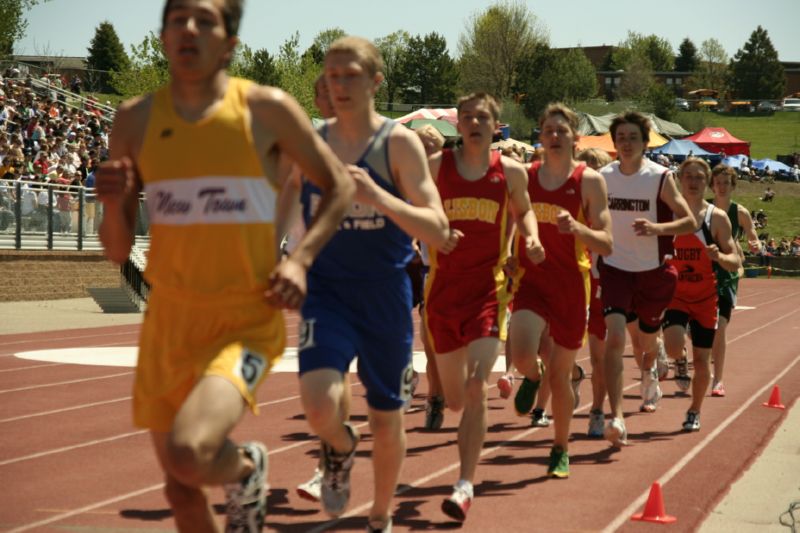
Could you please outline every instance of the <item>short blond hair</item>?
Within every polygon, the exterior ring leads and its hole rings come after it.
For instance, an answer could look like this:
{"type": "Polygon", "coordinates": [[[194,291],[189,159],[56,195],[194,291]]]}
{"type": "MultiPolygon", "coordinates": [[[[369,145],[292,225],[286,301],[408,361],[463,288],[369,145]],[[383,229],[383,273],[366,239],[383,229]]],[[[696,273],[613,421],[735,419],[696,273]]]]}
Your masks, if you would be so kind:
{"type": "Polygon", "coordinates": [[[330,46],[325,56],[337,53],[349,53],[356,56],[359,64],[372,76],[383,71],[384,66],[382,57],[380,52],[372,42],[364,38],[355,36],[345,36],[334,41],[330,46]]]}
{"type": "Polygon", "coordinates": [[[577,115],[573,110],[563,103],[557,102],[548,105],[541,114],[539,120],[539,128],[541,128],[546,120],[552,116],[556,115],[560,115],[567,121],[574,136],[579,136],[579,120],[577,115]]]}
{"type": "Polygon", "coordinates": [[[696,157],[688,157],[683,161],[679,167],[678,172],[679,177],[684,173],[685,168],[691,165],[696,165],[700,167],[706,178],[706,184],[709,185],[711,180],[711,169],[708,163],[704,160],[700,158],[696,157]]]}
{"type": "Polygon", "coordinates": [[[612,162],[613,160],[608,152],[600,148],[592,147],[583,150],[578,153],[575,158],[576,160],[585,162],[587,166],[595,170],[603,167],[612,162]]]}
{"type": "Polygon", "coordinates": [[[462,108],[466,103],[478,100],[479,101],[484,101],[487,105],[495,121],[499,121],[500,117],[501,107],[497,100],[491,94],[484,92],[474,92],[458,98],[457,105],[457,114],[460,115],[462,108]]]}

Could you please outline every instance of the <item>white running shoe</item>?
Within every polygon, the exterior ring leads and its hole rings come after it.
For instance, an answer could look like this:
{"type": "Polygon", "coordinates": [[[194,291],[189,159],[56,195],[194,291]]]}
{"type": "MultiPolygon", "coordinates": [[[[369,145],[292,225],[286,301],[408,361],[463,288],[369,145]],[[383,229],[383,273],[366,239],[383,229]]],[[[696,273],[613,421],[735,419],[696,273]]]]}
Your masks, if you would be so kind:
{"type": "Polygon", "coordinates": [[[640,411],[650,413],[656,410],[658,401],[662,398],[663,395],[659,385],[657,372],[656,368],[642,373],[641,391],[642,395],[643,403],[640,408],[640,411]]]}
{"type": "Polygon", "coordinates": [[[591,410],[589,418],[588,436],[592,438],[602,438],[604,435],[604,412],[597,410],[591,410]]]}
{"type": "Polygon", "coordinates": [[[442,503],[441,508],[444,513],[451,518],[459,522],[463,522],[466,518],[467,513],[471,505],[473,498],[473,487],[468,483],[459,481],[453,488],[453,491],[450,497],[445,499],[442,503]]]}
{"type": "Polygon", "coordinates": [[[531,416],[531,425],[535,427],[549,427],[551,422],[550,418],[548,416],[544,411],[544,409],[533,409],[531,416]]]}
{"type": "Polygon", "coordinates": [[[321,490],[323,474],[319,468],[315,468],[314,474],[310,480],[297,486],[296,491],[297,495],[306,500],[314,502],[319,502],[321,495],[321,490]]]}
{"type": "Polygon", "coordinates": [[[372,522],[368,522],[366,530],[367,533],[392,533],[392,519],[390,518],[386,524],[382,526],[374,526],[372,522]]]}
{"type": "Polygon", "coordinates": [[[346,510],[350,496],[350,475],[354,462],[355,454],[360,437],[356,431],[349,423],[344,423],[352,438],[353,448],[349,453],[338,453],[325,443],[323,443],[324,470],[320,495],[324,510],[333,517],[338,517],[346,510]]]}
{"type": "Polygon", "coordinates": [[[262,531],[267,511],[267,496],[269,488],[267,484],[268,460],[267,448],[261,442],[248,442],[241,445],[245,453],[253,462],[255,467],[250,476],[240,482],[226,484],[224,487],[226,499],[226,516],[225,533],[253,533],[262,531]]]}
{"type": "Polygon", "coordinates": [[[621,418],[615,418],[610,421],[606,427],[604,434],[605,437],[613,446],[620,447],[627,445],[627,433],[624,422],[621,418]]]}
{"type": "Polygon", "coordinates": [[[700,413],[692,410],[686,412],[686,418],[682,426],[682,430],[689,432],[699,431],[700,427],[700,413]]]}

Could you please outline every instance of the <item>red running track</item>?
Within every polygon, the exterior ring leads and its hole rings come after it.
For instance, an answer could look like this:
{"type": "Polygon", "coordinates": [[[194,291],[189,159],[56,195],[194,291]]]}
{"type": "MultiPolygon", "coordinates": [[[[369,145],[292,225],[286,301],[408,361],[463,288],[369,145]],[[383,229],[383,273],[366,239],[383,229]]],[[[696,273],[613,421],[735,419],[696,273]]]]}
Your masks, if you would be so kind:
{"type": "MultiPolygon", "coordinates": [[[[500,400],[495,387],[490,388],[490,426],[476,481],[476,497],[463,531],[630,531],[651,530],[654,525],[629,521],[631,514],[641,511],[652,483],[660,480],[668,513],[677,516],[679,531],[695,530],[769,441],[786,412],[762,407],[775,383],[780,385],[783,403],[790,407],[800,394],[800,349],[796,340],[800,314],[800,283],[789,280],[746,280],[742,281],[739,305],[755,308],[736,310],[730,325],[725,398],[706,398],[700,433],[684,434],[680,429],[690,398],[676,395],[673,381],[662,382],[665,395],[656,414],[639,414],[638,377],[632,357],[626,357],[626,413],[631,446],[616,451],[604,441],[585,438],[591,388],[587,380],[582,387],[583,399],[572,423],[571,477],[567,480],[548,479],[545,474],[553,428],[531,428],[528,419],[515,416],[510,400],[500,400]]],[[[0,336],[0,531],[127,531],[174,530],[174,523],[161,491],[163,482],[146,432],[133,428],[130,419],[131,368],[37,362],[16,358],[15,353],[42,349],[136,345],[138,325],[0,336]]],[[[268,527],[274,531],[363,531],[371,498],[370,439],[363,400],[355,398],[352,417],[364,436],[352,476],[353,489],[349,513],[332,522],[318,507],[295,496],[294,487],[308,478],[316,463],[317,444],[303,418],[295,374],[281,373],[270,376],[260,391],[261,417],[247,416],[233,436],[237,439],[259,439],[269,446],[271,459],[268,527]]],[[[395,504],[394,531],[459,528],[440,512],[440,504],[457,477],[456,415],[447,412],[442,431],[424,432],[424,379],[406,420],[409,447],[395,504]]],[[[290,342],[296,341],[296,315],[289,316],[290,342]]],[[[589,368],[587,351],[579,354],[583,367],[589,368]]],[[[356,381],[353,396],[360,397],[364,390],[356,381]]],[[[213,501],[223,504],[222,492],[216,490],[213,501]]]]}

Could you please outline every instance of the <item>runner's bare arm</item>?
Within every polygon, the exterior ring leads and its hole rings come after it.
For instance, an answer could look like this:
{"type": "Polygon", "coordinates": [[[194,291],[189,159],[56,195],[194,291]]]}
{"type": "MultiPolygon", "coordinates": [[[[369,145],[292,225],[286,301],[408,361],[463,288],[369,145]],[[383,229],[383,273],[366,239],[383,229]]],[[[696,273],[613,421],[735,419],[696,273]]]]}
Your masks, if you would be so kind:
{"type": "Polygon", "coordinates": [[[375,207],[407,233],[433,247],[440,248],[449,238],[449,226],[438,191],[430,174],[422,143],[414,132],[404,127],[396,126],[390,134],[388,151],[392,174],[397,181],[398,188],[407,201],[391,194],[378,186],[363,170],[350,165],[351,172],[358,183],[357,199],[375,207]]]}
{"type": "MultiPolygon", "coordinates": [[[[611,218],[608,208],[606,181],[597,171],[588,168],[584,171],[581,181],[581,196],[583,200],[583,208],[587,221],[587,225],[576,221],[569,228],[574,235],[586,245],[589,250],[597,254],[606,256],[612,254],[613,240],[611,230],[611,218]]],[[[559,227],[561,227],[561,215],[559,215],[559,227]]],[[[563,212],[571,219],[568,212],[563,212]]]]}
{"type": "Polygon", "coordinates": [[[647,236],[680,235],[694,232],[699,227],[699,223],[695,218],[677,187],[673,174],[669,172],[665,178],[659,196],[662,201],[666,203],[673,213],[674,217],[672,221],[656,223],[644,218],[636,219],[633,225],[636,235],[647,236]]]}
{"type": "Polygon", "coordinates": [[[278,168],[278,181],[281,185],[280,191],[276,200],[276,237],[279,239],[286,235],[295,223],[299,220],[301,212],[300,196],[301,176],[301,171],[299,167],[284,154],[279,157],[278,168]]]}
{"type": "Polygon", "coordinates": [[[269,277],[269,287],[265,294],[266,301],[273,306],[294,309],[299,308],[305,298],[307,290],[307,272],[316,257],[338,228],[339,223],[351,202],[355,187],[345,168],[327,145],[312,128],[310,120],[292,97],[277,88],[254,86],[247,96],[251,114],[254,139],[266,171],[272,170],[276,175],[279,156],[283,154],[300,165],[304,175],[321,190],[322,197],[313,220],[295,249],[288,258],[279,262],[269,277]]]}
{"type": "Polygon", "coordinates": [[[291,96],[276,88],[256,86],[248,95],[255,136],[264,140],[260,150],[286,156],[300,166],[303,174],[322,191],[322,199],[314,219],[290,258],[308,269],[316,256],[335,232],[341,219],[352,200],[354,186],[345,168],[311,126],[311,121],[291,96]]]}
{"type": "Polygon", "coordinates": [[[732,227],[726,213],[710,204],[707,209],[713,209],[711,224],[714,241],[719,244],[713,244],[706,246],[709,257],[714,261],[718,262],[722,268],[733,273],[741,267],[741,258],[732,236],[732,227]]]}
{"type": "Polygon", "coordinates": [[[537,221],[533,211],[528,193],[528,176],[524,167],[519,163],[502,155],[502,162],[509,192],[509,203],[514,219],[517,230],[525,242],[525,247],[528,257],[535,263],[539,263],[545,260],[545,251],[539,239],[537,221]]]}
{"type": "Polygon", "coordinates": [[[737,209],[738,213],[738,219],[740,227],[742,228],[747,240],[751,252],[756,253],[760,253],[761,249],[761,242],[758,236],[751,216],[748,210],[743,205],[738,205],[737,209]]]}
{"type": "Polygon", "coordinates": [[[106,256],[115,264],[123,264],[128,259],[134,240],[134,232],[139,194],[143,188],[134,163],[144,138],[151,100],[149,96],[123,102],[117,110],[109,140],[109,159],[100,164],[96,172],[95,186],[98,200],[104,204],[104,212],[99,234],[106,256]]]}

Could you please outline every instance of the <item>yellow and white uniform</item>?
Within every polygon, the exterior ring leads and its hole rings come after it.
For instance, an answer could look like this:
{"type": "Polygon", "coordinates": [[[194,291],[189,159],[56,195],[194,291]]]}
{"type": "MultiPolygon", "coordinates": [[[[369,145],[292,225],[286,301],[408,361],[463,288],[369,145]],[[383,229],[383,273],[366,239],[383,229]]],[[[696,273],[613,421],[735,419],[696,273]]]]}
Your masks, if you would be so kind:
{"type": "Polygon", "coordinates": [[[276,263],[275,208],[277,192],[265,175],[253,143],[246,93],[251,82],[230,78],[224,98],[210,116],[191,124],[175,114],[169,87],[154,93],[148,124],[137,166],[146,192],[151,238],[145,277],[152,287],[142,330],[134,393],[134,424],[157,431],[169,431],[176,413],[201,376],[219,375],[235,385],[256,413],[255,390],[285,348],[285,331],[282,312],[264,302],[269,276],[276,263]]]}

